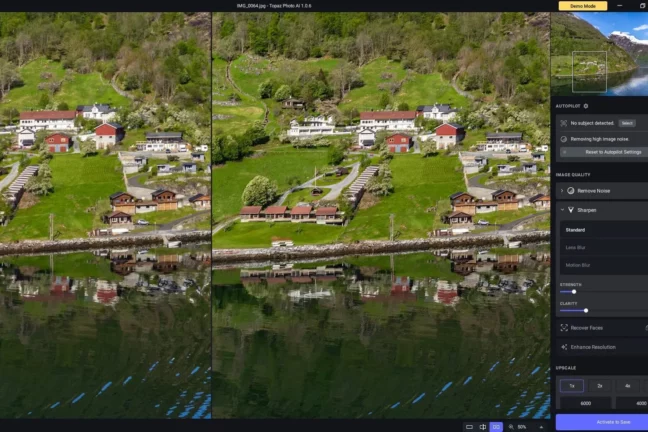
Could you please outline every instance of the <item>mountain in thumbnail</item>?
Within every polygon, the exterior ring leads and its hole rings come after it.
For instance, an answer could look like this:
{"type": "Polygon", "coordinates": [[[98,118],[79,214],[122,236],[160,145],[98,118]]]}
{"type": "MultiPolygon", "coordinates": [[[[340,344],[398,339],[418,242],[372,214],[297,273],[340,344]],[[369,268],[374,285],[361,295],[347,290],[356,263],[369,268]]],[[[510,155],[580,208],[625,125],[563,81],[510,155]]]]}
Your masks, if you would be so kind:
{"type": "Polygon", "coordinates": [[[626,32],[615,31],[610,34],[609,39],[629,54],[635,61],[639,65],[643,66],[648,65],[648,40],[641,40],[626,32]]]}

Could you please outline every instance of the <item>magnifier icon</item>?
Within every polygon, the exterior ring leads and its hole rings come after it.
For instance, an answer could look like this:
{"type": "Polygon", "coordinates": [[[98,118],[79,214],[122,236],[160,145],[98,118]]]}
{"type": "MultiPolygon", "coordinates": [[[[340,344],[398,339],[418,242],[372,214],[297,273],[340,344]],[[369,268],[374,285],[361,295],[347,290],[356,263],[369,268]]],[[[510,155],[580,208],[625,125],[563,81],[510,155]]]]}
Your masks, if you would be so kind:
{"type": "Polygon", "coordinates": [[[514,427],[511,423],[508,427],[509,430],[514,430],[514,427]]]}

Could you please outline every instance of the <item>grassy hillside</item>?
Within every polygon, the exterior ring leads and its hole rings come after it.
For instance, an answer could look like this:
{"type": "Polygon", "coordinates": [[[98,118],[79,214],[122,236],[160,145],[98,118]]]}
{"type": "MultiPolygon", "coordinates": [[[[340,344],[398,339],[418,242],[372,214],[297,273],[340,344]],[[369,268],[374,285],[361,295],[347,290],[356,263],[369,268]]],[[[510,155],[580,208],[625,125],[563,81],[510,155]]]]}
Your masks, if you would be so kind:
{"type": "Polygon", "coordinates": [[[235,134],[246,128],[250,122],[259,121],[264,119],[264,106],[258,99],[234,88],[227,78],[227,72],[228,62],[218,58],[214,58],[212,65],[212,78],[213,82],[212,93],[212,99],[213,103],[212,114],[213,121],[212,125],[214,134],[235,134]],[[218,104],[223,102],[230,103],[233,99],[237,104],[232,106],[218,104]],[[218,116],[225,116],[228,118],[221,118],[218,116]],[[241,100],[236,101],[237,98],[241,100]]]}
{"type": "Polygon", "coordinates": [[[55,214],[55,229],[58,238],[72,238],[85,237],[92,228],[95,220],[95,213],[86,211],[91,207],[95,207],[98,201],[107,201],[109,195],[124,188],[120,169],[121,165],[116,156],[97,156],[84,158],[79,154],[62,154],[54,157],[50,162],[54,192],[49,195],[41,197],[36,204],[28,208],[18,210],[13,220],[5,227],[0,228],[0,241],[6,241],[22,239],[44,239],[49,237],[49,214],[55,214]]]}
{"type": "MultiPolygon", "coordinates": [[[[607,53],[607,73],[613,73],[636,68],[636,64],[629,54],[610,40],[591,24],[570,13],[552,13],[551,26],[551,76],[564,75],[572,75],[572,51],[602,51],[607,53]]],[[[574,65],[575,74],[593,74],[597,71],[591,67],[594,62],[604,61],[604,55],[592,53],[577,54],[574,65]]]]}
{"type": "Polygon", "coordinates": [[[212,172],[212,184],[213,197],[212,212],[216,221],[226,216],[238,214],[242,205],[241,197],[247,183],[259,174],[277,182],[280,192],[288,189],[288,180],[292,177],[297,177],[301,182],[305,182],[313,176],[316,167],[321,168],[327,165],[326,158],[327,154],[325,150],[297,150],[290,148],[269,150],[261,157],[247,158],[239,162],[229,162],[223,166],[214,168],[212,172]]]}
{"type": "Polygon", "coordinates": [[[91,104],[96,102],[109,104],[115,107],[122,107],[130,105],[130,100],[116,92],[110,84],[109,80],[102,78],[100,73],[96,72],[81,74],[72,71],[67,74],[61,63],[49,60],[44,57],[40,57],[26,64],[18,70],[19,75],[22,82],[21,86],[12,88],[2,101],[0,106],[3,110],[14,109],[20,111],[41,109],[41,100],[44,95],[56,104],[65,102],[70,109],[75,109],[77,105],[91,104]],[[40,84],[51,82],[56,80],[62,81],[61,89],[51,96],[49,91],[38,88],[40,84]],[[42,78],[46,74],[51,74],[51,78],[42,78]]]}

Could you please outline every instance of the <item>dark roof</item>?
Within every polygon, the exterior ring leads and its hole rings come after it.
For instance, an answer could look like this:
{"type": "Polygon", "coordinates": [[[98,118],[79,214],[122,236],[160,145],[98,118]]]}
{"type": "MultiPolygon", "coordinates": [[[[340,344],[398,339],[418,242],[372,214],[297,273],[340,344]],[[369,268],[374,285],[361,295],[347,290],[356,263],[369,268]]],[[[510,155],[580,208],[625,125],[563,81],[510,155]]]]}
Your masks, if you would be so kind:
{"type": "Polygon", "coordinates": [[[497,196],[502,194],[506,192],[512,193],[516,195],[514,192],[507,190],[501,189],[499,189],[492,193],[492,196],[497,196]]]}
{"type": "Polygon", "coordinates": [[[486,133],[486,137],[489,138],[521,138],[523,133],[519,132],[506,132],[504,133],[486,133]]]}
{"type": "Polygon", "coordinates": [[[205,197],[209,198],[207,195],[200,193],[197,194],[189,198],[189,202],[194,202],[205,197]]]}
{"type": "Polygon", "coordinates": [[[118,217],[118,216],[121,217],[122,215],[127,217],[129,218],[133,217],[131,215],[121,211],[115,211],[108,216],[109,218],[118,217]]]}
{"type": "Polygon", "coordinates": [[[34,140],[28,139],[30,140],[23,140],[22,142],[23,146],[27,146],[32,145],[34,144],[34,140]]]}
{"type": "Polygon", "coordinates": [[[173,194],[174,195],[176,195],[176,193],[167,189],[158,189],[151,193],[152,196],[156,196],[161,194],[165,192],[169,192],[173,194]]]}
{"type": "Polygon", "coordinates": [[[204,156],[204,153],[198,152],[194,152],[190,154],[193,156],[204,156]]]}
{"type": "Polygon", "coordinates": [[[547,195],[543,194],[539,194],[535,195],[529,199],[529,202],[533,202],[537,201],[542,198],[550,198],[547,195]]]}
{"type": "Polygon", "coordinates": [[[536,166],[536,163],[534,162],[527,162],[523,163],[523,166],[536,166]]]}
{"type": "Polygon", "coordinates": [[[457,111],[456,109],[452,109],[450,105],[448,104],[436,104],[432,105],[422,105],[417,107],[417,111],[427,112],[431,112],[435,107],[442,113],[453,112],[457,111]]]}
{"type": "Polygon", "coordinates": [[[110,199],[113,199],[125,194],[126,195],[128,195],[132,197],[134,196],[126,192],[118,191],[120,192],[112,193],[114,194],[110,195],[110,199]]]}
{"type": "Polygon", "coordinates": [[[77,106],[77,111],[86,112],[90,112],[94,106],[96,106],[100,112],[105,113],[115,111],[115,109],[111,109],[109,104],[97,104],[93,105],[81,105],[77,106]]]}
{"type": "Polygon", "coordinates": [[[183,162],[182,166],[190,167],[197,166],[197,164],[193,162],[183,162]]]}
{"type": "Polygon", "coordinates": [[[537,152],[539,153],[532,153],[532,156],[544,156],[544,153],[543,153],[537,152]]]}
{"type": "Polygon", "coordinates": [[[460,192],[462,191],[458,192],[457,192],[451,195],[450,194],[450,199],[454,199],[460,196],[465,194],[471,196],[473,195],[471,195],[466,192],[460,192]]]}
{"type": "Polygon", "coordinates": [[[471,218],[472,218],[472,215],[470,215],[464,212],[459,211],[455,212],[454,212],[448,216],[451,218],[454,217],[460,217],[467,216],[471,218]]]}
{"type": "Polygon", "coordinates": [[[146,136],[146,139],[150,139],[150,138],[154,139],[159,138],[176,138],[181,139],[184,133],[180,132],[154,132],[156,133],[147,132],[145,136],[146,136]]]}

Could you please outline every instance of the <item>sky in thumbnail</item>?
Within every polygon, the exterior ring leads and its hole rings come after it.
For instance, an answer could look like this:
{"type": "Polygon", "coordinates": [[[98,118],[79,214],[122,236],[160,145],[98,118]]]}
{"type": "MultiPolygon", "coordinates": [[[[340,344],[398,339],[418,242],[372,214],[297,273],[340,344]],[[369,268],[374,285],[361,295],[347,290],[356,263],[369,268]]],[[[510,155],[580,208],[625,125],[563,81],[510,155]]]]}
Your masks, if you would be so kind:
{"type": "Polygon", "coordinates": [[[617,13],[611,12],[587,12],[583,13],[575,13],[576,16],[588,22],[597,28],[603,35],[608,36],[615,31],[629,34],[639,40],[648,42],[648,13],[644,12],[621,12],[617,13]]]}

